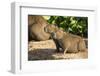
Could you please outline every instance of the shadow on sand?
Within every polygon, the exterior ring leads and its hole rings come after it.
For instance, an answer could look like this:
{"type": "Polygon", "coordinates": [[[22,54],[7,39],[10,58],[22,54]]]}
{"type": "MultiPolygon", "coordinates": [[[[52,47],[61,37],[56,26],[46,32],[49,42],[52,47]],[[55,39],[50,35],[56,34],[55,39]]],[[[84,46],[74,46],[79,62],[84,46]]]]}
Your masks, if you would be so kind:
{"type": "Polygon", "coordinates": [[[28,54],[28,59],[29,61],[34,60],[49,60],[54,59],[56,58],[52,56],[55,52],[56,49],[34,49],[36,50],[29,51],[28,54]]]}

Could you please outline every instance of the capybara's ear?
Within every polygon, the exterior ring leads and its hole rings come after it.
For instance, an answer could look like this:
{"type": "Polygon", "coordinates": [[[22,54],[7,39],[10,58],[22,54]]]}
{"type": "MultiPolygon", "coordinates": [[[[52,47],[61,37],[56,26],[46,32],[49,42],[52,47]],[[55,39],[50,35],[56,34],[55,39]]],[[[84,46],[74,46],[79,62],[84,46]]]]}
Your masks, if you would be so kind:
{"type": "Polygon", "coordinates": [[[62,30],[58,30],[58,33],[63,33],[63,31],[62,30]]]}

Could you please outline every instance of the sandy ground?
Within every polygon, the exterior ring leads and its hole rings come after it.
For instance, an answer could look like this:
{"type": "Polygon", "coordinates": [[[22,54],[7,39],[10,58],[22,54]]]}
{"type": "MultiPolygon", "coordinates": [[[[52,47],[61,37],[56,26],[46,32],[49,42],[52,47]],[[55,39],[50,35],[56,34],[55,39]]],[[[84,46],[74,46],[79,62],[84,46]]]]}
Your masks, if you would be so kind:
{"type": "Polygon", "coordinates": [[[54,60],[58,59],[56,60],[61,59],[84,59],[88,58],[88,52],[87,51],[85,52],[71,53],[66,53],[64,56],[63,52],[55,52],[55,50],[51,49],[40,49],[36,50],[30,51],[28,53],[28,60],[54,60]]]}
{"type": "Polygon", "coordinates": [[[84,59],[88,58],[88,51],[75,53],[66,53],[64,56],[63,51],[59,52],[56,52],[56,48],[55,44],[52,40],[48,40],[46,41],[35,42],[33,41],[29,42],[28,46],[29,44],[28,48],[29,46],[28,55],[28,60],[31,60],[29,61],[34,60],[51,60],[66,59],[84,59]]]}

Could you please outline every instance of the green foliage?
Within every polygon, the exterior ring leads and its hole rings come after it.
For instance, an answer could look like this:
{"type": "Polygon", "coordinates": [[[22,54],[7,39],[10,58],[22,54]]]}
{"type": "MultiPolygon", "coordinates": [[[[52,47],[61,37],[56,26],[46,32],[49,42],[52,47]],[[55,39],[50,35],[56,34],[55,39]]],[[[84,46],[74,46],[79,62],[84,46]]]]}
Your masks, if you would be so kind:
{"type": "Polygon", "coordinates": [[[88,35],[88,17],[82,17],[68,16],[48,16],[48,20],[47,20],[49,24],[54,24],[61,28],[62,28],[66,31],[71,33],[79,35],[83,37],[87,37],[88,35]]]}

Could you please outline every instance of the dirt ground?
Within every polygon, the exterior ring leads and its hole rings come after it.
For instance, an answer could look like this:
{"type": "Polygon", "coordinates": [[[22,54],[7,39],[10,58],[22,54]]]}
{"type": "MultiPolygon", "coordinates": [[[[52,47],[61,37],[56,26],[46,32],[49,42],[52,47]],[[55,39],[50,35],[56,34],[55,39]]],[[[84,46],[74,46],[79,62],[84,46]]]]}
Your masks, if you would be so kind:
{"type": "Polygon", "coordinates": [[[38,42],[30,41],[28,45],[29,50],[28,51],[28,59],[29,61],[38,60],[52,60],[67,59],[84,59],[88,58],[88,51],[75,53],[66,53],[64,56],[63,51],[59,52],[56,52],[56,46],[54,42],[52,41],[54,40],[47,40],[45,41],[40,41],[38,42]]]}
{"type": "Polygon", "coordinates": [[[65,59],[84,59],[88,58],[88,52],[87,51],[85,52],[71,53],[66,53],[64,56],[63,52],[55,52],[55,50],[51,49],[40,49],[36,50],[30,51],[28,53],[28,60],[52,60],[65,59]]]}

